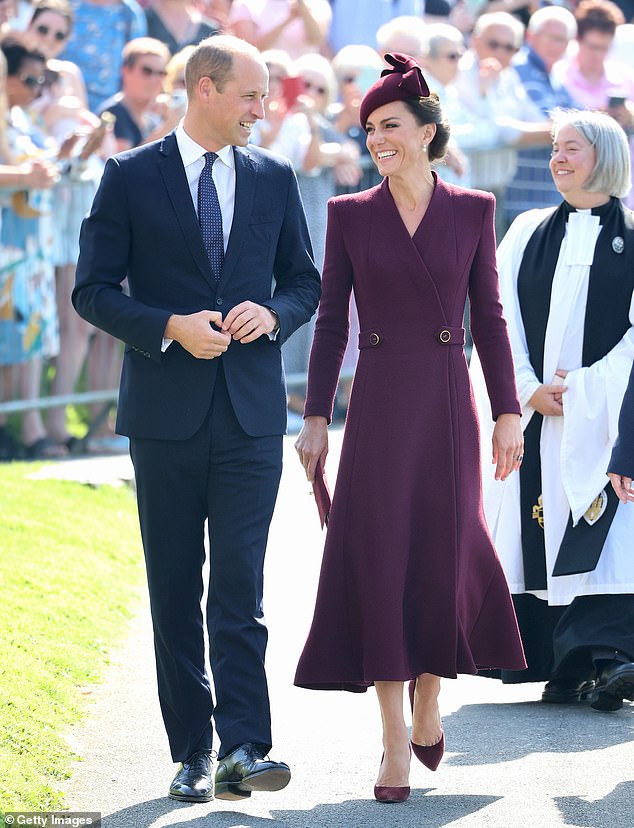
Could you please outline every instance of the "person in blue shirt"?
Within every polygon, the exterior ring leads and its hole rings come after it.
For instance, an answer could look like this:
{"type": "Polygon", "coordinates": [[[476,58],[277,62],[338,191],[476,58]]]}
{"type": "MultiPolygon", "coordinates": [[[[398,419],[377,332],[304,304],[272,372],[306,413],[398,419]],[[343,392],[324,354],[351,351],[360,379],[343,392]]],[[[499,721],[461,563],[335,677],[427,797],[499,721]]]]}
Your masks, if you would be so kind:
{"type": "Polygon", "coordinates": [[[83,75],[87,90],[90,111],[98,112],[103,104],[121,89],[122,50],[126,43],[133,39],[147,35],[146,17],[136,0],[74,0],[71,4],[74,18],[73,30],[65,49],[60,57],[78,65],[83,75]]]}
{"type": "MultiPolygon", "coordinates": [[[[576,104],[566,89],[551,76],[552,66],[565,54],[569,42],[576,36],[576,24],[574,16],[568,9],[558,6],[546,6],[535,11],[529,21],[526,34],[526,44],[513,61],[513,66],[520,78],[530,98],[548,119],[555,108],[575,108],[576,104]]],[[[517,170],[514,177],[506,189],[504,203],[506,220],[509,225],[517,215],[533,208],[541,208],[560,204],[560,199],[549,170],[550,146],[538,147],[519,150],[517,170]]]]}

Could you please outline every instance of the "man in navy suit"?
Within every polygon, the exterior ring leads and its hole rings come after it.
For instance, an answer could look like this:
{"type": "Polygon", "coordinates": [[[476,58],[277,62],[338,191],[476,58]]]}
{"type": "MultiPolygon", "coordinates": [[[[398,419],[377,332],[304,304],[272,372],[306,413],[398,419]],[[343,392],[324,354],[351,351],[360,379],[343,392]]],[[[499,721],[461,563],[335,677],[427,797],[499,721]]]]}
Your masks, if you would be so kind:
{"type": "Polygon", "coordinates": [[[631,372],[620,412],[618,429],[619,435],[611,456],[608,474],[615,492],[622,503],[634,502],[634,488],[633,484],[634,472],[634,365],[631,372]]]}
{"type": "Polygon", "coordinates": [[[108,162],[90,214],[83,224],[73,303],[80,315],[125,343],[116,431],[130,437],[152,612],[160,703],[174,761],[181,763],[168,795],[178,800],[243,799],[256,790],[279,790],[291,780],[288,765],[268,759],[271,742],[270,710],[264,663],[267,635],[262,609],[263,559],[281,472],[282,438],[286,425],[286,396],[280,349],[282,342],[313,315],[321,291],[295,177],[287,161],[247,144],[253,124],[263,116],[263,102],[268,90],[268,71],[257,49],[231,35],[208,38],[196,47],[186,66],[188,110],[179,128],[160,141],[119,154],[108,162]],[[214,693],[205,668],[203,598],[204,524],[208,521],[210,571],[206,615],[214,693]],[[220,742],[218,766],[212,780],[212,719],[220,742]],[[127,275],[129,295],[120,286],[127,275]]]}

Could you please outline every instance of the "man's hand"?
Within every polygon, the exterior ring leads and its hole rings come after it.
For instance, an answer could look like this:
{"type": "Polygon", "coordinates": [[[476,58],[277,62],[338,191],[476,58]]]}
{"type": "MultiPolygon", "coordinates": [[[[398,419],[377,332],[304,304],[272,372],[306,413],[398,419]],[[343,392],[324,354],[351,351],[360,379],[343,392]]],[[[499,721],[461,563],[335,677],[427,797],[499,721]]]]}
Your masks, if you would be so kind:
{"type": "Polygon", "coordinates": [[[196,313],[187,315],[172,315],[167,322],[164,334],[165,338],[175,340],[186,350],[198,359],[214,359],[226,351],[232,339],[228,334],[213,327],[222,325],[222,314],[215,311],[203,310],[196,313]]]}
{"type": "Polygon", "coordinates": [[[467,158],[457,145],[448,147],[443,160],[446,165],[455,172],[458,177],[462,177],[466,173],[468,165],[467,158]]]}
{"type": "Polygon", "coordinates": [[[481,96],[486,96],[497,79],[500,73],[504,68],[497,58],[493,57],[483,58],[479,63],[479,87],[481,96]]]}
{"type": "Polygon", "coordinates": [[[250,301],[246,301],[235,306],[227,315],[222,325],[222,332],[228,334],[235,340],[245,344],[252,342],[266,334],[272,333],[278,324],[278,320],[275,314],[267,308],[250,301]]]}
{"type": "Polygon", "coordinates": [[[626,504],[629,502],[634,502],[634,488],[632,478],[614,473],[607,473],[615,492],[621,503],[626,504]]]}

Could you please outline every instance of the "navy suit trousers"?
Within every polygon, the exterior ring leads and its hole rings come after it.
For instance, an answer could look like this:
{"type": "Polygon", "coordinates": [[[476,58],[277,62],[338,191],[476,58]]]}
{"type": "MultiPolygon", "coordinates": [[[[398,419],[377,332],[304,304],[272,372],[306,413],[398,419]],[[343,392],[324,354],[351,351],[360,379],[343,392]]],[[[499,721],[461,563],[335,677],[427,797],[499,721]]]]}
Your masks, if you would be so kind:
{"type": "Polygon", "coordinates": [[[183,761],[196,750],[212,747],[212,718],[220,741],[221,757],[243,742],[259,743],[267,752],[271,745],[270,709],[264,663],[267,635],[262,606],[264,554],[281,474],[282,436],[250,437],[237,422],[222,373],[219,369],[208,417],[199,431],[190,439],[169,441],[132,438],[131,454],[135,470],[138,504],[152,612],[160,704],[174,761],[183,761]],[[206,615],[213,686],[212,692],[205,660],[203,597],[204,531],[207,518],[209,541],[209,575],[206,615]]]}

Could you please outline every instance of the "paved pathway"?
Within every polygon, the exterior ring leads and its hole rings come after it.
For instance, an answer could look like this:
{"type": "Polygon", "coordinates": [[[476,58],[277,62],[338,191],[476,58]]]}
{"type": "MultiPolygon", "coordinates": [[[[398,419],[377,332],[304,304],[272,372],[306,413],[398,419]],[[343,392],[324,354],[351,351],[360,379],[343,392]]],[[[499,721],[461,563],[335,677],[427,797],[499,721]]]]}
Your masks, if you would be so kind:
{"type": "MultiPolygon", "coordinates": [[[[284,792],[255,794],[245,802],[190,805],[173,802],[165,796],[173,771],[158,708],[148,609],[145,604],[132,626],[127,646],[115,653],[109,679],[92,693],[88,718],[70,737],[83,759],[64,788],[71,810],[102,811],[104,828],[146,828],[164,826],[200,828],[323,828],[390,828],[394,826],[436,828],[559,828],[634,828],[634,707],[603,715],[586,707],[545,706],[538,702],[542,685],[503,686],[497,682],[470,676],[443,682],[441,702],[448,752],[436,774],[413,761],[411,774],[412,796],[405,805],[379,805],[371,793],[381,753],[377,706],[373,690],[364,695],[300,690],[291,686],[295,665],[309,625],[323,542],[312,497],[292,449],[292,438],[287,438],[282,486],[270,538],[266,572],[266,611],[270,634],[268,661],[275,745],[272,755],[290,763],[294,775],[284,792]]],[[[129,477],[129,461],[119,458],[92,464],[103,476],[129,477]]],[[[92,477],[86,467],[66,465],[65,476],[92,477]]],[[[340,435],[335,434],[328,470],[333,480],[340,435]]]]}

